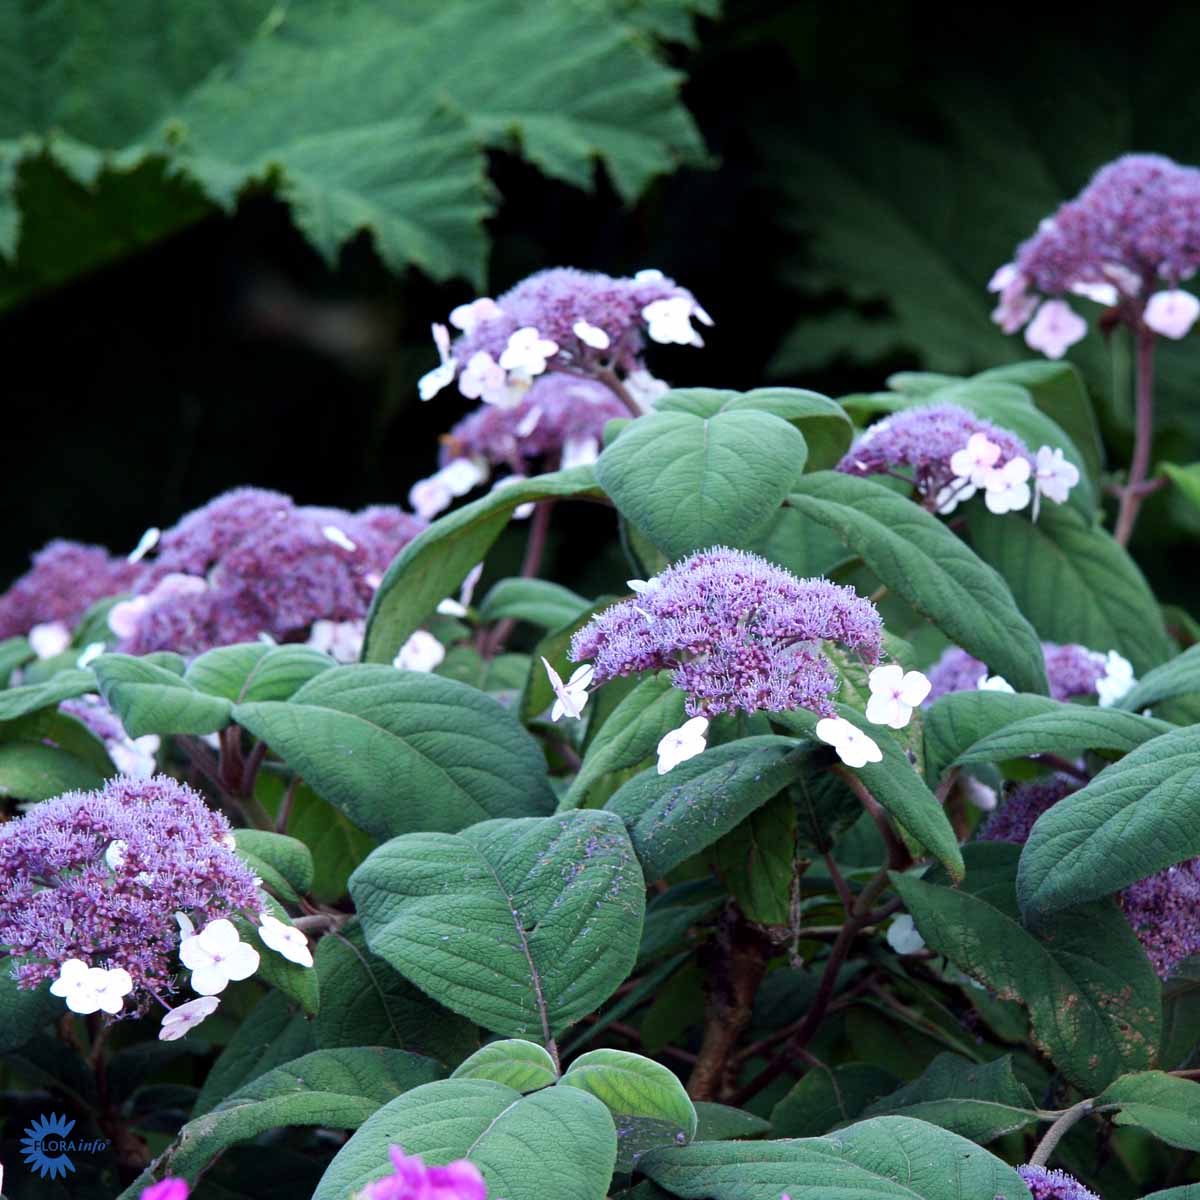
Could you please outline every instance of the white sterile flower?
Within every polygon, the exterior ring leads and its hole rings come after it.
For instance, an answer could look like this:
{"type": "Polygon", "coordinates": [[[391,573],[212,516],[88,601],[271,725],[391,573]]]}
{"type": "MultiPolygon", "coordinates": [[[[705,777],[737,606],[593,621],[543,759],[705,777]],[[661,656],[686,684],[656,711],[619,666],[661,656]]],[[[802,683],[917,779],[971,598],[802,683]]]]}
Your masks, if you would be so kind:
{"type": "Polygon", "coordinates": [[[817,737],[833,747],[841,760],[848,766],[859,768],[870,762],[882,762],[882,751],[872,739],[843,717],[823,718],[816,723],[815,732],[817,737]]]}
{"type": "Polygon", "coordinates": [[[1065,459],[1063,449],[1043,446],[1037,451],[1034,475],[1035,486],[1033,520],[1037,520],[1040,498],[1044,495],[1059,505],[1066,502],[1070,491],[1081,479],[1077,466],[1065,459]]]}
{"type": "Polygon", "coordinates": [[[1157,292],[1149,297],[1143,316],[1146,325],[1156,332],[1172,339],[1180,339],[1187,335],[1200,315],[1200,301],[1192,293],[1179,289],[1157,292]]]}
{"type": "Polygon", "coordinates": [[[529,437],[534,431],[540,422],[543,412],[540,406],[535,406],[528,412],[516,426],[514,431],[518,437],[529,437]]]}
{"type": "Polygon", "coordinates": [[[464,496],[486,479],[486,473],[475,460],[463,456],[453,460],[441,469],[438,474],[455,497],[464,496]]]}
{"type": "Polygon", "coordinates": [[[104,642],[93,642],[88,644],[80,654],[76,660],[76,667],[80,669],[84,669],[106,652],[106,646],[104,642]]]}
{"type": "Polygon", "coordinates": [[[649,337],[660,344],[703,345],[703,341],[697,331],[692,327],[690,319],[694,310],[693,301],[683,295],[653,301],[644,307],[641,314],[647,324],[649,337]]]}
{"type": "Polygon", "coordinates": [[[982,812],[991,812],[997,807],[998,798],[996,790],[971,776],[966,776],[962,783],[963,790],[969,803],[982,812]]]}
{"type": "Polygon", "coordinates": [[[49,659],[62,653],[70,646],[71,632],[63,622],[54,621],[36,625],[31,628],[27,636],[27,640],[31,648],[39,659],[49,659]]]}
{"type": "Polygon", "coordinates": [[[977,690],[993,691],[1006,693],[1015,694],[1015,689],[1000,675],[986,676],[982,677],[977,685],[977,690]]]}
{"type": "Polygon", "coordinates": [[[427,673],[431,672],[445,659],[446,649],[436,637],[424,630],[416,630],[404,643],[395,657],[392,664],[395,668],[427,673]]]}
{"type": "Polygon", "coordinates": [[[322,534],[329,541],[348,552],[354,552],[357,548],[357,544],[341,529],[337,525],[327,524],[322,527],[322,534]]]}
{"type": "Polygon", "coordinates": [[[152,526],[145,530],[134,549],[128,554],[126,562],[133,564],[140,562],[158,543],[161,536],[161,529],[152,526]]]}
{"type": "Polygon", "coordinates": [[[606,331],[581,319],[573,324],[573,331],[580,341],[593,348],[602,350],[608,348],[611,344],[611,339],[606,331]]]}
{"type": "Polygon", "coordinates": [[[637,368],[629,373],[624,380],[625,389],[637,405],[643,411],[652,411],[656,400],[670,390],[670,385],[665,381],[657,378],[644,368],[637,368]]]}
{"type": "Polygon", "coordinates": [[[634,280],[641,283],[654,282],[660,282],[665,278],[664,274],[661,270],[654,268],[642,269],[635,273],[634,280]]]}
{"type": "Polygon", "coordinates": [[[303,932],[271,915],[265,915],[258,929],[258,933],[264,944],[290,961],[305,967],[312,967],[314,960],[306,938],[303,932]]]}
{"type": "Polygon", "coordinates": [[[931,682],[921,673],[916,671],[904,672],[902,667],[896,664],[875,667],[871,672],[868,680],[871,693],[866,709],[866,716],[869,721],[896,729],[903,729],[910,721],[914,708],[922,703],[931,689],[931,682]]]}
{"type": "Polygon", "coordinates": [[[987,290],[994,293],[1002,291],[1017,279],[1018,271],[1015,263],[1009,262],[996,269],[987,285],[987,290]]]}
{"type": "Polygon", "coordinates": [[[436,474],[414,484],[410,489],[408,496],[409,504],[417,515],[426,520],[431,520],[451,505],[455,496],[440,475],[436,474]]]}
{"type": "Polygon", "coordinates": [[[108,970],[100,968],[91,968],[88,973],[89,980],[98,1009],[113,1016],[122,1010],[124,999],[133,989],[133,980],[129,973],[121,967],[108,970]]]}
{"type": "Polygon", "coordinates": [[[709,725],[709,720],[701,715],[690,719],[678,728],[667,733],[659,742],[657,748],[657,773],[662,776],[680,763],[700,754],[706,749],[706,735],[709,725]]]}
{"type": "Polygon", "coordinates": [[[566,684],[544,656],[541,660],[545,669],[556,698],[551,713],[551,720],[556,722],[565,714],[574,719],[580,719],[589,697],[587,690],[594,672],[594,666],[588,662],[576,668],[566,684]]]}
{"type": "Polygon", "coordinates": [[[507,407],[508,388],[505,370],[486,351],[476,351],[468,360],[459,375],[459,390],[466,398],[479,399],[486,403],[507,407]]]}
{"type": "Polygon", "coordinates": [[[1001,453],[1001,447],[989,439],[982,433],[974,433],[969,438],[965,447],[950,456],[950,468],[957,477],[968,479],[976,486],[984,486],[989,472],[995,465],[1001,453]]]}
{"type": "Polygon", "coordinates": [[[306,645],[330,656],[340,663],[356,663],[360,657],[365,633],[365,620],[359,619],[338,622],[326,619],[317,619],[312,625],[306,645]]]}
{"type": "Polygon", "coordinates": [[[458,599],[447,598],[439,602],[436,611],[441,614],[457,617],[465,617],[472,599],[474,591],[482,574],[484,563],[480,562],[468,572],[461,586],[458,599]]]}
{"type": "Polygon", "coordinates": [[[1108,652],[1105,662],[1105,674],[1097,680],[1096,687],[1099,707],[1110,707],[1122,699],[1135,685],[1136,681],[1131,663],[1114,650],[1108,652]]]}
{"type": "Polygon", "coordinates": [[[202,996],[171,1009],[163,1016],[158,1039],[165,1041],[179,1040],[216,1011],[220,1001],[214,996],[202,996]]]}
{"type": "Polygon", "coordinates": [[[1077,282],[1070,285],[1070,291],[1105,307],[1110,307],[1117,304],[1119,297],[1119,292],[1113,284],[1100,282],[1077,282]]]}
{"type": "Polygon", "coordinates": [[[439,323],[431,326],[435,345],[439,353],[439,365],[424,374],[418,381],[418,394],[422,401],[430,400],[453,381],[457,368],[457,363],[449,355],[450,342],[448,329],[439,323]]]}
{"type": "Polygon", "coordinates": [[[241,941],[237,929],[228,919],[220,918],[209,923],[198,933],[183,937],[179,953],[182,964],[192,972],[191,987],[201,995],[216,995],[223,991],[229,982],[247,979],[259,968],[260,957],[255,948],[241,941]]]}
{"type": "Polygon", "coordinates": [[[1087,322],[1072,310],[1064,300],[1048,300],[1041,304],[1035,316],[1025,330],[1025,340],[1030,347],[1041,352],[1051,359],[1061,358],[1069,347],[1082,339],[1087,334],[1087,322]]]}
{"type": "Polygon", "coordinates": [[[626,581],[626,585],[635,593],[639,595],[653,594],[661,585],[659,578],[655,576],[647,580],[630,579],[626,581]]]}
{"type": "Polygon", "coordinates": [[[132,990],[133,985],[131,977],[124,969],[118,968],[111,970],[89,966],[81,960],[72,958],[63,962],[58,976],[49,989],[51,993],[65,999],[68,1009],[82,1015],[90,1015],[100,1010],[113,1015],[121,1010],[124,996],[132,990]]]}
{"type": "Polygon", "coordinates": [[[889,925],[886,934],[886,939],[889,945],[898,955],[909,955],[917,953],[925,948],[926,943],[916,928],[912,917],[908,914],[898,914],[889,925]]]}
{"type": "Polygon", "coordinates": [[[1012,459],[1002,467],[988,470],[985,481],[985,503],[989,511],[998,515],[1023,509],[1029,505],[1032,493],[1028,481],[1031,474],[1030,462],[1022,457],[1012,459]]]}
{"type": "Polygon", "coordinates": [[[956,480],[940,490],[936,498],[936,511],[942,515],[949,515],[962,503],[974,496],[977,490],[976,485],[964,478],[956,480]]]}
{"type": "Polygon", "coordinates": [[[104,852],[104,859],[106,864],[110,869],[115,871],[121,868],[125,863],[127,847],[127,842],[121,838],[111,842],[104,852]]]}
{"type": "Polygon", "coordinates": [[[547,361],[559,351],[558,344],[550,339],[543,338],[534,326],[526,326],[516,330],[509,336],[506,346],[499,359],[499,365],[507,370],[524,372],[531,376],[543,373],[546,368],[547,361]]]}
{"type": "Polygon", "coordinates": [[[502,309],[491,297],[481,297],[469,303],[457,306],[450,312],[449,323],[465,333],[470,334],[482,322],[502,315],[502,309]]]}
{"type": "Polygon", "coordinates": [[[596,437],[586,436],[581,437],[569,437],[565,439],[561,457],[561,465],[562,469],[593,464],[599,459],[600,445],[596,437]]]}

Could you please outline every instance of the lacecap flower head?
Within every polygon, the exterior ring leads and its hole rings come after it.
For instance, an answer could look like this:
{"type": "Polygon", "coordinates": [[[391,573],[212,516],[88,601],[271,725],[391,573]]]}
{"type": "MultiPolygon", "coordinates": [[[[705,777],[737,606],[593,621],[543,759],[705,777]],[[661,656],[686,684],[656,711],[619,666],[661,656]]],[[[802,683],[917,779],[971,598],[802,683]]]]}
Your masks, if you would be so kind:
{"type": "MultiPolygon", "coordinates": [[[[1044,641],[1042,647],[1051,698],[1062,701],[1095,694],[1103,708],[1118,701],[1135,683],[1130,663],[1114,651],[1103,654],[1077,644],[1059,644],[1044,641]]],[[[950,693],[980,688],[989,675],[988,666],[959,647],[949,647],[929,671],[931,687],[926,703],[931,703],[950,693]]]]}
{"type": "Polygon", "coordinates": [[[230,825],[222,815],[210,809],[198,793],[162,774],[147,780],[118,776],[97,791],[68,793],[37,805],[25,815],[0,827],[0,946],[9,956],[18,985],[28,989],[59,978],[69,960],[84,968],[126,972],[130,982],[126,1011],[143,1012],[151,999],[174,992],[181,933],[175,914],[182,913],[199,927],[241,913],[257,920],[261,912],[254,876],[234,851],[230,825]]]}
{"type": "Polygon", "coordinates": [[[1009,334],[1024,328],[1027,344],[1052,358],[1059,358],[1087,333],[1087,322],[1065,298],[1076,296],[1105,307],[1114,319],[1173,338],[1184,337],[1200,314],[1200,300],[1178,286],[1193,276],[1200,265],[1200,171],[1157,155],[1129,154],[1101,168],[1078,197],[1062,205],[1054,215],[1043,220],[1035,234],[1019,246],[1014,261],[998,269],[988,287],[999,296],[993,319],[1009,334]]]}

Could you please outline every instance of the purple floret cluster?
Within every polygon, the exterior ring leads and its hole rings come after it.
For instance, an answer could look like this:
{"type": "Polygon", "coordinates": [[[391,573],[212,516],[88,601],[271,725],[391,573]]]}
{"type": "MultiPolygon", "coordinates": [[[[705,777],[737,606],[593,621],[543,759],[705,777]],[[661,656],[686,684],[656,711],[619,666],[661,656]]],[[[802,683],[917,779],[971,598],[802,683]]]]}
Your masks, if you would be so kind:
{"type": "MultiPolygon", "coordinates": [[[[1051,697],[1062,702],[1077,697],[1097,694],[1097,684],[1107,673],[1107,656],[1077,644],[1060,644],[1044,642],[1042,647],[1051,697]]],[[[925,703],[931,704],[942,696],[955,692],[975,690],[989,673],[985,664],[958,647],[949,647],[929,670],[928,675],[932,686],[925,703]]]]}
{"type": "Polygon", "coordinates": [[[594,660],[594,683],[645,670],[672,669],[674,685],[687,694],[688,715],[709,717],[724,712],[786,711],[803,706],[824,716],[837,715],[831,700],[838,679],[818,643],[836,642],[875,664],[880,656],[882,623],[876,608],[849,588],[821,579],[802,579],[758,556],[737,550],[718,547],[692,555],[646,583],[637,599],[618,603],[597,616],[572,639],[571,656],[574,661],[594,660]]]}
{"type": "Polygon", "coordinates": [[[36,625],[59,622],[71,629],[92,604],[102,598],[130,590],[139,572],[139,567],[111,555],[102,547],[55,539],[34,555],[32,568],[14,583],[0,599],[0,639],[27,634],[36,625]]]}
{"type": "Polygon", "coordinates": [[[1052,1169],[1037,1165],[1024,1165],[1017,1168],[1018,1173],[1030,1189],[1034,1200],[1100,1200],[1100,1198],[1072,1176],[1060,1170],[1052,1169]]]}
{"type": "Polygon", "coordinates": [[[1067,776],[1056,774],[1021,785],[1013,789],[1002,806],[996,809],[980,827],[975,836],[977,840],[1010,842],[1024,845],[1037,819],[1060,800],[1078,789],[1080,784],[1067,776]]]}
{"type": "Polygon", "coordinates": [[[965,448],[972,434],[981,434],[1001,449],[994,465],[998,468],[1015,459],[1022,458],[1032,463],[1034,458],[1020,438],[952,403],[911,407],[869,426],[837,465],[836,470],[853,475],[864,476],[905,473],[927,507],[941,507],[957,476],[950,463],[952,456],[965,448]]]}
{"type": "Polygon", "coordinates": [[[181,938],[174,914],[183,911],[199,926],[241,913],[257,918],[262,914],[253,875],[234,851],[231,827],[222,815],[209,809],[198,792],[162,774],[147,780],[118,776],[95,792],[71,792],[37,805],[28,814],[0,827],[0,943],[14,962],[14,976],[25,989],[55,978],[64,962],[75,957],[90,966],[128,971],[135,985],[128,1012],[144,1012],[152,996],[162,997],[174,991],[174,958],[181,938]]]}

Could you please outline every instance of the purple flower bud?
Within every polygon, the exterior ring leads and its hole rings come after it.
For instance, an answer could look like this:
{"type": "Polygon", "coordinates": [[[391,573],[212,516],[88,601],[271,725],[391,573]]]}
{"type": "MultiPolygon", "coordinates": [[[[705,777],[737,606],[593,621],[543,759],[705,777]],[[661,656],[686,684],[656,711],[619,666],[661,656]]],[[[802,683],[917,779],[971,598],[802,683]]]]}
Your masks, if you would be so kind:
{"type": "Polygon", "coordinates": [[[1052,1170],[1038,1165],[1024,1165],[1017,1168],[1018,1173],[1028,1186],[1035,1200],[1101,1200],[1098,1196],[1073,1177],[1059,1170],[1052,1170]]]}
{"type": "Polygon", "coordinates": [[[804,707],[828,717],[837,713],[830,699],[837,686],[836,675],[817,643],[831,640],[856,652],[873,664],[879,659],[883,623],[873,605],[849,588],[821,579],[802,579],[756,555],[716,546],[671,566],[641,588],[638,598],[608,607],[572,638],[571,657],[576,661],[595,659],[595,683],[644,670],[672,669],[674,685],[688,694],[687,711],[692,717],[734,711],[781,711],[804,707]]]}

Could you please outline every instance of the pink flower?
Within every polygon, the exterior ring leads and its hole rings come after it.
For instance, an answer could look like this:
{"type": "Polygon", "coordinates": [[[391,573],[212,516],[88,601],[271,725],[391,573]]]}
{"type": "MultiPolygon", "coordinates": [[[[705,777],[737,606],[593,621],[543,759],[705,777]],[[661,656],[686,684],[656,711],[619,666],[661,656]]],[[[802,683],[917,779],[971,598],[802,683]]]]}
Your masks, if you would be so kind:
{"type": "Polygon", "coordinates": [[[201,1023],[216,1010],[220,1002],[215,996],[203,996],[171,1009],[163,1016],[158,1039],[165,1041],[179,1040],[201,1023]]]}
{"type": "Polygon", "coordinates": [[[984,433],[973,433],[968,439],[965,448],[954,453],[950,458],[950,466],[956,477],[969,479],[976,487],[985,485],[987,474],[996,464],[1002,452],[1001,446],[990,440],[984,433]]]}
{"type": "Polygon", "coordinates": [[[140,1200],[187,1200],[189,1193],[189,1187],[186,1181],[180,1178],[167,1178],[142,1191],[140,1200]]]}
{"type": "Polygon", "coordinates": [[[1034,476],[1035,484],[1033,519],[1037,519],[1040,498],[1043,494],[1059,505],[1066,502],[1071,488],[1079,482],[1080,474],[1076,466],[1065,459],[1063,449],[1043,446],[1037,452],[1034,476]]]}
{"type": "Polygon", "coordinates": [[[503,311],[491,297],[481,297],[472,302],[455,307],[451,312],[449,318],[450,324],[467,334],[472,333],[479,324],[503,315],[503,311]]]}
{"type": "Polygon", "coordinates": [[[468,360],[459,376],[459,387],[461,394],[470,399],[482,399],[485,403],[502,404],[506,399],[508,390],[505,370],[485,351],[476,351],[468,360]]]}
{"type": "Polygon", "coordinates": [[[555,341],[542,337],[535,327],[527,326],[518,329],[511,334],[499,360],[500,367],[510,371],[519,371],[531,376],[543,373],[547,365],[547,361],[557,353],[559,348],[555,341]]]}
{"type": "Polygon", "coordinates": [[[1192,293],[1179,289],[1154,293],[1149,299],[1144,312],[1144,323],[1154,331],[1172,339],[1180,339],[1188,333],[1200,314],[1200,301],[1192,293]]]}
{"type": "Polygon", "coordinates": [[[443,1166],[427,1166],[419,1156],[406,1156],[401,1147],[389,1147],[394,1173],[369,1183],[358,1195],[358,1200],[487,1200],[487,1189],[481,1174],[474,1164],[465,1159],[460,1159],[443,1166]]]}
{"type": "Polygon", "coordinates": [[[1087,322],[1072,310],[1064,300],[1048,300],[1039,307],[1036,315],[1025,331],[1025,340],[1030,347],[1043,353],[1051,359],[1061,358],[1069,347],[1081,340],[1087,334],[1087,322]]]}
{"type": "Polygon", "coordinates": [[[832,746],[841,760],[852,768],[860,768],[871,762],[882,762],[882,752],[874,741],[849,721],[840,717],[826,718],[817,721],[815,728],[816,736],[822,741],[832,746]]]}

